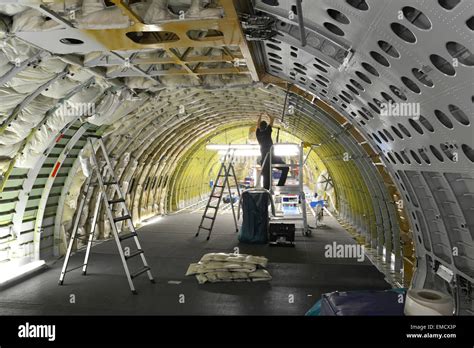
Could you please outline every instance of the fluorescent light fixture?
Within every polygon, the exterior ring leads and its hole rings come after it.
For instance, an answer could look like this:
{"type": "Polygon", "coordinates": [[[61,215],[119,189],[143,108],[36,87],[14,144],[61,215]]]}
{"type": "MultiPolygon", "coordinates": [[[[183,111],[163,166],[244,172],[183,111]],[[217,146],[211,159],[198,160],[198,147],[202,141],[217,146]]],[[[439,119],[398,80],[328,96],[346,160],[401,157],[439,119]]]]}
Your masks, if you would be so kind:
{"type": "Polygon", "coordinates": [[[299,146],[295,144],[275,144],[273,148],[274,154],[277,156],[295,156],[299,155],[299,146]]]}
{"type": "MultiPolygon", "coordinates": [[[[234,154],[235,157],[257,157],[261,155],[260,152],[260,150],[252,150],[248,149],[250,150],[235,150],[233,154],[234,154]]],[[[220,155],[224,155],[228,152],[225,150],[219,150],[218,153],[220,155]]]]}
{"type": "MultiPolygon", "coordinates": [[[[216,151],[223,155],[229,150],[234,150],[234,154],[236,157],[240,156],[244,156],[248,157],[253,156],[260,156],[260,146],[256,144],[209,144],[205,146],[207,150],[216,151]]],[[[273,149],[276,156],[295,156],[299,155],[300,147],[296,144],[275,144],[273,149]]]]}
{"type": "Polygon", "coordinates": [[[207,150],[222,151],[226,151],[230,149],[235,150],[260,150],[260,146],[257,144],[209,144],[205,146],[207,150]]]}
{"type": "Polygon", "coordinates": [[[226,155],[227,151],[232,150],[235,157],[255,157],[260,156],[260,146],[256,144],[210,144],[206,146],[206,150],[217,151],[219,155],[226,155]]]}
{"type": "Polygon", "coordinates": [[[37,270],[45,266],[45,260],[37,260],[39,261],[29,262],[23,265],[19,265],[15,262],[10,262],[0,267],[0,286],[5,285],[12,282],[37,270]]]}

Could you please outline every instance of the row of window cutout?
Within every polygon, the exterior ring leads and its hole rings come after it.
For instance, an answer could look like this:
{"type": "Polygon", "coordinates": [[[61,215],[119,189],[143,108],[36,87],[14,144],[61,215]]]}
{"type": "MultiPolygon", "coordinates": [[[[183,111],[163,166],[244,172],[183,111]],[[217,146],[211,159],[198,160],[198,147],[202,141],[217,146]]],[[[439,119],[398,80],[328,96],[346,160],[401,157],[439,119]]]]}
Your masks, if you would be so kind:
{"type": "MultiPolygon", "coordinates": [[[[415,77],[424,84],[429,87],[433,87],[434,85],[432,81],[426,77],[426,74],[419,69],[413,68],[412,72],[415,77]]],[[[347,84],[346,86],[353,94],[360,95],[358,89],[365,92],[365,88],[360,83],[353,79],[349,80],[352,85],[347,84]]],[[[458,109],[453,115],[457,121],[464,125],[469,125],[470,123],[469,118],[460,110],[458,109]]],[[[420,93],[421,92],[419,88],[412,80],[404,76],[400,79],[409,89],[416,93],[420,93]]],[[[408,100],[405,94],[397,87],[391,84],[389,88],[400,100],[404,101],[408,100]]],[[[323,87],[327,88],[330,81],[325,77],[319,74],[317,74],[314,81],[323,87]]],[[[442,124],[448,128],[452,129],[453,125],[449,119],[441,113],[436,115],[442,124]]],[[[350,104],[354,99],[350,94],[343,90],[339,96],[345,103],[350,104]]],[[[307,68],[298,62],[294,62],[294,70],[299,73],[306,75],[307,68]]],[[[369,64],[363,61],[362,67],[375,76],[379,76],[379,73],[369,64]]],[[[378,105],[378,107],[369,102],[368,104],[376,113],[380,114],[381,102],[374,98],[374,102],[378,105]]],[[[365,74],[359,71],[354,72],[360,79],[369,84],[373,83],[365,74]]],[[[394,99],[388,94],[382,91],[382,95],[387,102],[395,103],[394,99]]],[[[269,54],[273,57],[271,60],[277,62],[276,57],[282,58],[277,55],[270,52],[269,54]]],[[[295,72],[291,70],[290,75],[291,79],[295,80],[296,76],[295,72]]],[[[313,83],[311,83],[310,87],[313,91],[317,91],[317,86],[313,83]]],[[[270,66],[280,72],[283,71],[280,67],[270,66]]],[[[306,78],[300,77],[300,82],[305,83],[307,82],[306,78]]],[[[327,64],[316,58],[319,63],[327,64]]],[[[323,72],[328,72],[325,68],[323,72]]],[[[313,64],[316,66],[319,64],[313,64]]]]}
{"type": "MultiPolygon", "coordinates": [[[[430,61],[439,69],[447,75],[453,76],[455,72],[451,64],[438,55],[434,54],[430,56],[430,61]]],[[[434,87],[434,83],[428,76],[430,69],[429,67],[423,67],[423,69],[413,68],[411,71],[415,78],[424,85],[431,88],[434,87]]],[[[278,72],[284,71],[279,65],[283,65],[281,56],[275,53],[269,52],[269,61],[275,64],[270,64],[270,67],[278,72]]],[[[421,90],[415,82],[406,76],[402,76],[401,81],[409,90],[416,94],[421,94],[421,90]]],[[[297,62],[293,62],[292,72],[294,76],[296,71],[296,73],[307,76],[307,67],[297,62]]],[[[358,90],[365,91],[365,89],[360,83],[353,79],[349,80],[357,89],[352,87],[348,87],[355,95],[361,95],[358,90]]],[[[363,62],[361,66],[372,75],[379,77],[380,75],[376,69],[367,62],[363,62]]],[[[383,59],[388,63],[385,58],[375,51],[371,51],[369,55],[384,66],[383,59]]],[[[408,99],[406,95],[398,88],[394,86],[391,88],[396,96],[404,101],[408,99]]],[[[359,71],[354,72],[360,79],[368,84],[372,84],[372,80],[365,74],[359,71]]],[[[464,63],[474,66],[474,55],[467,51],[470,58],[465,58],[464,63]]],[[[320,65],[315,63],[313,66],[320,71],[328,74],[328,70],[320,65]]],[[[454,42],[448,42],[447,46],[451,45],[455,46],[460,45],[454,42]]],[[[324,78],[326,81],[320,84],[326,87],[329,80],[324,78]]],[[[322,75],[316,75],[316,82],[322,82],[317,80],[322,75]]],[[[380,45],[384,45],[385,41],[379,41],[380,45]]],[[[318,63],[322,62],[320,59],[318,63]]],[[[277,47],[279,46],[271,45],[277,47]]]]}
{"type": "MultiPolygon", "coordinates": [[[[361,11],[365,11],[369,10],[369,6],[366,0],[346,0],[346,4],[347,3],[353,7],[361,11]]],[[[438,4],[444,9],[450,11],[454,9],[461,1],[462,0],[438,0],[438,4]]],[[[467,1],[471,1],[469,0],[464,0],[467,1]]]]}
{"type": "MultiPolygon", "coordinates": [[[[369,6],[366,0],[346,0],[346,4],[347,3],[351,6],[361,11],[367,11],[369,10],[369,6]]],[[[438,0],[438,4],[444,9],[450,11],[454,9],[461,1],[462,0],[438,0]]],[[[262,0],[263,3],[267,5],[276,7],[280,5],[278,0],[262,0]]],[[[293,11],[296,15],[296,6],[292,6],[293,11]]]]}
{"type": "MultiPolygon", "coordinates": [[[[453,105],[449,105],[450,112],[457,121],[464,125],[469,125],[469,119],[459,108],[453,105]]],[[[429,87],[434,87],[433,83],[421,70],[413,68],[412,72],[417,79],[425,85],[429,87]]],[[[447,128],[452,129],[453,125],[449,118],[441,111],[435,109],[435,114],[438,120],[447,128]]],[[[390,52],[393,57],[399,56],[398,51],[394,51],[393,47],[384,41],[379,41],[379,46],[387,52],[390,52]]],[[[416,93],[421,92],[415,83],[406,77],[401,77],[403,83],[411,90],[416,93]]],[[[474,155],[473,151],[469,146],[464,144],[462,147],[464,154],[472,161],[474,161],[474,155]]],[[[402,100],[408,100],[400,89],[395,86],[391,85],[390,88],[394,94],[402,100]]],[[[428,131],[434,132],[434,128],[428,120],[420,115],[420,121],[428,131]]],[[[318,74],[315,81],[324,87],[328,87],[329,80],[321,75],[318,74]]],[[[307,68],[298,62],[294,62],[296,72],[305,75],[307,68]]],[[[380,74],[369,64],[365,62],[361,64],[368,72],[376,76],[380,74]]],[[[418,133],[423,134],[423,129],[413,119],[409,119],[409,122],[418,133]]],[[[338,97],[350,104],[349,99],[354,100],[350,94],[345,91],[338,97]]],[[[356,75],[367,83],[372,84],[371,80],[364,74],[357,70],[356,75]]],[[[432,152],[438,160],[444,161],[441,153],[432,146],[432,152]]],[[[388,131],[384,130],[387,136],[386,138],[380,131],[381,138],[388,142],[387,137],[393,141],[394,139],[388,131]]],[[[360,90],[364,90],[363,86],[351,78],[350,82],[360,90]]],[[[403,125],[399,124],[399,127],[406,136],[411,137],[410,133],[403,125]]],[[[363,108],[365,113],[359,112],[361,116],[368,120],[367,114],[374,118],[369,111],[363,108]]],[[[389,102],[396,102],[386,93],[382,91],[382,96],[389,102]]],[[[446,45],[448,49],[461,46],[461,45],[451,42],[446,45]]],[[[392,125],[392,129],[399,138],[403,139],[403,135],[392,125]]],[[[329,72],[318,64],[314,64],[315,68],[325,73],[329,72]]],[[[380,114],[380,110],[371,103],[368,103],[372,110],[380,114]]],[[[430,159],[422,152],[420,156],[430,165],[430,159]]],[[[421,164],[420,158],[413,151],[413,157],[417,163],[421,164]]],[[[469,51],[470,59],[463,62],[467,65],[472,65],[472,56],[469,51]]],[[[345,86],[354,93],[359,95],[359,92],[349,85],[345,86]]],[[[448,150],[443,149],[449,158],[453,159],[454,155],[450,154],[448,150]]],[[[436,62],[437,58],[433,55],[429,57],[432,62],[436,62]]],[[[374,102],[381,107],[381,102],[374,98],[374,102]]],[[[404,163],[402,158],[396,153],[399,162],[404,163]]],[[[274,53],[269,53],[275,58],[282,58],[274,53]]],[[[325,62],[315,58],[320,63],[329,67],[325,62]]],[[[295,73],[290,73],[290,78],[295,79],[295,73]]],[[[378,53],[371,51],[373,59],[378,53]]],[[[313,82],[311,86],[314,91],[316,86],[313,82]]],[[[380,139],[374,134],[376,140],[381,143],[380,139]]],[[[406,163],[410,163],[410,159],[406,159],[406,163]]],[[[307,79],[303,79],[301,82],[305,83],[307,79]]],[[[273,62],[282,63],[274,59],[273,62]]],[[[279,71],[283,70],[277,67],[279,71]]],[[[394,159],[392,162],[397,163],[394,159]]],[[[335,101],[338,101],[334,96],[335,101]]],[[[348,107],[343,104],[343,107],[348,107]]]]}
{"type": "MultiPolygon", "coordinates": [[[[449,54],[463,64],[467,66],[474,66],[474,55],[463,45],[453,41],[446,43],[446,48],[449,54]]],[[[410,6],[406,6],[402,8],[403,15],[407,20],[421,30],[427,30],[431,29],[431,21],[419,10],[410,6]]],[[[449,76],[455,76],[455,71],[454,66],[440,55],[432,54],[429,58],[433,65],[441,72],[449,76]]],[[[409,43],[416,43],[416,36],[406,27],[402,24],[394,22],[390,26],[394,33],[403,40],[409,43]]],[[[390,44],[382,40],[377,42],[382,51],[394,58],[400,58],[400,53],[390,44]]],[[[328,12],[331,18],[343,24],[349,24],[349,20],[345,15],[338,11],[330,8],[328,12]]],[[[384,56],[377,52],[371,50],[370,54],[374,60],[383,66],[389,67],[390,63],[384,56]]],[[[325,23],[325,28],[337,35],[344,36],[344,32],[332,23],[325,23]]],[[[420,93],[419,89],[413,82],[406,86],[416,93],[420,93]]],[[[471,17],[467,22],[469,29],[474,30],[474,17],[471,17]]],[[[421,82],[432,87],[432,81],[421,82]]],[[[353,6],[358,8],[354,2],[353,6]]],[[[454,6],[448,6],[452,9],[454,6]]]]}
{"type": "MultiPolygon", "coordinates": [[[[445,160],[442,153],[452,162],[462,162],[457,151],[457,146],[450,144],[445,144],[440,144],[441,152],[434,146],[430,144],[429,148],[436,159],[441,162],[444,162],[445,160]]],[[[410,159],[405,151],[401,151],[400,154],[395,151],[388,151],[385,155],[388,161],[394,164],[410,164],[412,163],[410,159]]],[[[408,150],[411,156],[415,162],[421,165],[423,160],[426,164],[430,165],[432,163],[427,151],[423,149],[419,149],[418,154],[412,150],[408,150]]],[[[474,150],[469,146],[463,143],[461,146],[462,151],[467,158],[472,162],[474,162],[474,150]]]]}
{"type": "MultiPolygon", "coordinates": [[[[434,87],[433,81],[428,77],[429,67],[424,67],[423,70],[416,68],[411,69],[413,76],[424,85],[431,88],[434,87]]],[[[441,57],[436,55],[431,55],[430,59],[435,66],[439,63],[439,67],[444,70],[445,73],[454,75],[454,67],[452,72],[447,68],[450,64],[441,57]]],[[[401,79],[402,83],[411,91],[416,94],[421,94],[421,90],[415,82],[406,76],[402,76],[401,79]]],[[[306,76],[307,67],[297,62],[293,62],[294,66],[291,73],[295,78],[295,72],[306,76]]],[[[354,89],[351,85],[346,86],[356,95],[360,95],[358,90],[365,91],[365,88],[357,81],[351,78],[350,82],[358,89],[354,89]]],[[[378,72],[374,67],[364,61],[362,67],[376,77],[380,76],[378,72]]],[[[406,95],[402,92],[400,88],[393,86],[391,89],[397,97],[404,101],[408,99],[406,95]]],[[[269,54],[269,61],[282,66],[281,57],[271,52],[269,54]]],[[[365,74],[360,71],[356,71],[355,73],[360,79],[368,84],[372,84],[372,80],[365,74]]],[[[316,77],[316,82],[320,83],[322,86],[327,87],[328,79],[324,78],[325,82],[318,81],[318,78],[321,79],[321,75],[317,74],[316,77]]],[[[323,68],[318,64],[312,64],[315,68],[327,74],[327,69],[323,68]]],[[[474,56],[469,52],[470,55],[469,62],[465,61],[465,63],[469,63],[470,66],[474,65],[474,56]]],[[[284,71],[281,67],[273,65],[269,65],[274,69],[280,72],[284,71]]],[[[384,57],[373,51],[370,53],[373,58],[377,60],[377,56],[384,57]]],[[[459,45],[453,42],[450,42],[446,45],[459,45]]],[[[353,99],[350,95],[348,98],[353,99]]],[[[382,43],[386,41],[378,41],[382,43]]],[[[306,80],[302,78],[302,82],[306,80]]]]}
{"type": "MultiPolygon", "coordinates": [[[[428,30],[432,27],[431,22],[427,16],[422,12],[410,6],[405,6],[402,10],[405,18],[415,26],[422,30],[428,30]]],[[[350,23],[349,19],[339,11],[332,9],[327,11],[331,18],[340,23],[346,25],[350,23]]],[[[346,3],[361,11],[365,11],[369,10],[369,6],[365,0],[346,0],[346,3]]],[[[445,10],[452,11],[462,0],[438,0],[438,4],[445,10]]],[[[471,30],[474,30],[474,16],[471,16],[466,22],[467,27],[471,30]]],[[[402,35],[409,35],[404,29],[402,35]]],[[[339,27],[339,30],[335,30],[340,33],[342,30],[339,27]]],[[[335,32],[334,34],[339,35],[335,32]]],[[[469,1],[471,0],[464,0],[469,1]]]]}
{"type": "MultiPolygon", "coordinates": [[[[461,109],[454,105],[450,104],[448,108],[453,117],[461,124],[466,126],[470,124],[469,118],[461,109]]],[[[440,110],[435,110],[434,112],[436,117],[442,125],[449,129],[453,129],[454,125],[448,116],[440,110]]],[[[403,133],[409,138],[413,137],[406,127],[401,124],[398,124],[401,132],[396,128],[392,126],[393,131],[400,139],[404,139],[403,133]]],[[[435,130],[432,124],[424,116],[420,115],[419,120],[422,125],[432,134],[435,130]]],[[[408,121],[415,131],[420,134],[424,134],[423,128],[415,120],[410,118],[408,121]]],[[[358,110],[359,115],[368,121],[374,117],[370,111],[363,107],[362,110],[358,110]]],[[[348,104],[350,104],[349,99],[354,100],[346,91],[342,91],[339,97],[348,104]]],[[[395,140],[389,132],[385,130],[386,137],[382,134],[381,136],[386,142],[395,140]]],[[[382,97],[388,102],[395,102],[388,93],[382,92],[382,97]]],[[[368,104],[372,110],[380,114],[380,110],[373,104],[369,102],[368,104]]],[[[374,102],[380,107],[382,107],[382,103],[378,99],[374,98],[374,102]]],[[[317,91],[313,82],[309,87],[315,91],[317,91]]],[[[347,104],[342,103],[342,108],[347,109],[347,104]]],[[[390,86],[392,91],[396,90],[396,86],[390,86]]],[[[333,101],[338,102],[337,98],[333,96],[333,101]]],[[[327,80],[323,76],[319,75],[317,77],[327,80]]],[[[315,81],[324,86],[326,86],[320,81],[315,81]]],[[[327,94],[327,91],[322,90],[322,94],[327,94]]],[[[365,122],[361,121],[361,125],[366,126],[365,122]]],[[[379,138],[375,138],[380,143],[382,143],[379,138]]],[[[351,115],[355,117],[356,113],[351,115]]]]}
{"type": "MultiPolygon", "coordinates": [[[[465,46],[453,41],[449,41],[446,45],[447,50],[452,57],[457,59],[462,64],[469,66],[474,66],[474,56],[465,46]]],[[[407,6],[403,8],[403,12],[406,18],[412,23],[421,29],[430,29],[431,23],[422,12],[412,7],[407,6]]],[[[455,76],[455,70],[452,64],[439,55],[433,54],[429,57],[433,65],[444,74],[451,76],[455,76]]],[[[434,87],[433,83],[427,76],[428,71],[413,68],[412,71],[414,75],[420,82],[429,87],[434,87]]],[[[385,41],[381,40],[377,42],[382,51],[395,58],[400,58],[399,52],[390,44],[385,41]]],[[[373,59],[383,66],[389,67],[390,63],[384,56],[377,52],[371,50],[370,54],[373,59]]],[[[346,16],[334,9],[329,9],[328,14],[334,19],[342,22],[346,24],[350,23],[346,16]]],[[[420,89],[413,81],[406,77],[402,77],[402,83],[413,92],[417,94],[421,93],[420,89]]],[[[370,67],[367,62],[364,68],[374,75],[379,76],[378,72],[371,66],[370,67]]],[[[296,72],[305,75],[306,67],[301,65],[294,68],[296,72]]],[[[277,58],[282,59],[276,54],[270,61],[277,64],[282,64],[277,58]]],[[[371,83],[368,77],[359,72],[361,79],[368,83],[371,83]]],[[[393,23],[392,29],[397,28],[405,33],[406,31],[401,28],[399,23],[393,23]]],[[[281,48],[272,44],[268,44],[270,48],[277,50],[281,50],[281,48]]],[[[327,70],[316,64],[315,68],[327,73],[327,70]]],[[[278,71],[282,71],[280,67],[271,66],[278,71]]],[[[400,97],[405,100],[407,98],[402,93],[400,97]]],[[[275,39],[274,43],[281,43],[275,39]]]]}
{"type": "MultiPolygon", "coordinates": [[[[449,111],[456,121],[465,126],[469,126],[470,122],[469,118],[460,108],[450,103],[448,106],[449,111]]],[[[454,125],[450,118],[443,112],[437,109],[434,112],[434,113],[439,122],[448,129],[453,129],[454,125]]],[[[387,106],[385,105],[380,100],[373,98],[374,103],[378,105],[376,106],[370,102],[366,103],[372,110],[381,115],[380,109],[387,106]]],[[[359,115],[367,121],[374,118],[373,114],[368,109],[363,107],[362,111],[358,110],[359,115]]],[[[419,119],[422,125],[430,132],[434,132],[434,128],[432,125],[424,116],[420,115],[419,119]]],[[[409,122],[416,131],[420,134],[424,134],[423,128],[413,119],[410,117],[409,122]]],[[[344,90],[339,94],[339,98],[348,104],[352,103],[348,99],[353,100],[349,94],[344,90]]],[[[396,103],[386,92],[380,92],[384,100],[389,103],[396,103]]],[[[333,97],[333,102],[338,102],[338,97],[333,97]]],[[[396,133],[401,140],[403,137],[400,133],[396,133]]],[[[412,137],[408,132],[404,132],[408,137],[412,137]]],[[[343,104],[343,108],[347,109],[347,105],[343,104]]],[[[474,100],[474,96],[470,99],[474,100]]],[[[355,118],[356,115],[352,114],[355,118]]]]}

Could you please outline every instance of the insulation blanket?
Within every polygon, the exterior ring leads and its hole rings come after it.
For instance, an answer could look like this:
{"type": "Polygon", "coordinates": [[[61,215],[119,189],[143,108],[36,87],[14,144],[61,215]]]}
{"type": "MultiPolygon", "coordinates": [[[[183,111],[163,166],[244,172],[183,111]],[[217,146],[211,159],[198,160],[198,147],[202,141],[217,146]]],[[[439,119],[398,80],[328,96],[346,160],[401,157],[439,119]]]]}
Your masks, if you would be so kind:
{"type": "Polygon", "coordinates": [[[5,36],[0,29],[0,49],[7,59],[11,62],[15,64],[18,62],[21,62],[29,58],[39,51],[38,50],[11,36],[5,36]]]}
{"type": "Polygon", "coordinates": [[[9,87],[19,93],[30,94],[42,85],[48,82],[65,69],[66,65],[65,63],[58,59],[49,59],[40,63],[42,64],[36,67],[31,67],[19,72],[16,76],[11,79],[5,86],[9,87]]]}
{"type": "Polygon", "coordinates": [[[269,261],[265,257],[241,254],[228,253],[211,253],[203,256],[199,262],[190,264],[185,276],[195,275],[199,284],[221,282],[246,282],[267,281],[273,279],[268,271],[264,269],[269,261]]]}
{"type": "Polygon", "coordinates": [[[49,116],[46,123],[44,124],[35,132],[29,138],[29,142],[27,142],[23,151],[18,157],[15,165],[20,168],[32,168],[38,159],[46,149],[51,141],[53,141],[60,130],[68,123],[74,120],[77,116],[67,116],[57,113],[59,114],[53,114],[49,116]]]}
{"type": "Polygon", "coordinates": [[[0,5],[0,13],[5,14],[9,16],[12,16],[24,11],[28,9],[28,7],[14,4],[4,4],[0,5]]]}
{"type": "Polygon", "coordinates": [[[143,96],[137,97],[133,97],[128,90],[120,90],[113,93],[107,93],[98,104],[96,107],[96,114],[88,119],[89,122],[98,126],[105,124],[112,124],[143,105],[147,99],[143,96]]]}
{"type": "Polygon", "coordinates": [[[11,29],[12,32],[27,31],[41,31],[50,30],[54,28],[59,28],[60,24],[50,18],[43,15],[39,11],[30,8],[13,16],[13,23],[11,29]]]}
{"type": "Polygon", "coordinates": [[[0,50],[0,76],[3,76],[8,72],[15,66],[9,62],[8,58],[4,52],[0,50]]]}

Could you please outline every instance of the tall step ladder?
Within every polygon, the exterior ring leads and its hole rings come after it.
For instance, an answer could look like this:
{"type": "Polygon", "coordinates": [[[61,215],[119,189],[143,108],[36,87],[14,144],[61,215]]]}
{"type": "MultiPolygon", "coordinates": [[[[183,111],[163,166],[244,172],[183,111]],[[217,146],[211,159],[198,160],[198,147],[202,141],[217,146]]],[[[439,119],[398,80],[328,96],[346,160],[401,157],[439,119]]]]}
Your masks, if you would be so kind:
{"type": "Polygon", "coordinates": [[[302,142],[300,145],[291,143],[291,144],[280,143],[272,146],[265,159],[270,161],[269,169],[270,171],[270,192],[272,196],[279,195],[298,195],[298,205],[300,206],[301,214],[295,215],[291,215],[287,217],[279,217],[271,219],[283,221],[286,220],[297,221],[301,221],[303,225],[303,236],[309,236],[312,232],[307,221],[307,206],[304,188],[304,177],[303,173],[305,160],[304,159],[304,148],[302,142]],[[278,186],[274,185],[273,174],[273,169],[279,169],[283,167],[298,168],[298,185],[292,185],[278,186]],[[296,155],[291,156],[294,160],[295,163],[285,164],[273,163],[274,153],[276,145],[292,145],[299,149],[298,150],[296,155]]]}
{"type": "Polygon", "coordinates": [[[92,161],[91,165],[92,169],[85,183],[83,192],[84,198],[80,202],[74,222],[71,237],[65,257],[59,280],[59,285],[63,284],[66,273],[82,267],[83,275],[86,275],[89,258],[95,230],[102,200],[112,229],[112,233],[115,240],[130,288],[133,294],[138,294],[133,283],[133,279],[146,272],[151,283],[155,283],[150,267],[147,262],[139,241],[138,236],[129,211],[126,205],[125,198],[120,188],[119,183],[108,155],[102,138],[99,136],[89,136],[88,141],[92,149],[91,157],[92,161]],[[85,203],[88,192],[93,186],[98,186],[100,192],[97,199],[90,229],[85,236],[78,236],[78,231],[79,223],[85,203]],[[87,240],[87,244],[84,261],[82,265],[71,269],[67,269],[73,247],[77,240],[87,240]],[[130,272],[128,260],[140,256],[143,267],[133,273],[130,272]],[[100,166],[94,148],[94,143],[92,138],[97,138],[98,147],[97,152],[101,151],[106,164],[102,167],[100,166]],[[133,239],[136,249],[131,251],[129,247],[124,247],[123,242],[129,239],[133,239]],[[124,233],[120,231],[117,226],[118,223],[127,223],[129,232],[124,233]],[[115,216],[111,208],[116,205],[120,205],[121,216],[115,216]],[[113,189],[108,190],[109,186],[113,189]],[[110,195],[106,192],[109,191],[110,195]]]}
{"type": "Polygon", "coordinates": [[[240,197],[240,191],[235,172],[233,163],[235,149],[229,149],[221,160],[221,165],[217,176],[213,186],[199,226],[195,237],[199,236],[200,231],[204,230],[208,231],[207,241],[209,240],[217,217],[219,207],[226,187],[228,190],[230,201],[236,232],[238,232],[237,218],[233,201],[231,185],[229,178],[230,176],[234,181],[238,197],[240,197]],[[211,215],[208,215],[209,211],[211,215]]]}

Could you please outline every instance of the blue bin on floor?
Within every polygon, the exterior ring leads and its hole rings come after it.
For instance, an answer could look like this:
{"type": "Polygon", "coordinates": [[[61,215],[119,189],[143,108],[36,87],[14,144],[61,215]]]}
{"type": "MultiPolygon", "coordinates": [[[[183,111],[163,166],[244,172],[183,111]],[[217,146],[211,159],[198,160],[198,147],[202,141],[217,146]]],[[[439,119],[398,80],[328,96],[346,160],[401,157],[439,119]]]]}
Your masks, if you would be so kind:
{"type": "Polygon", "coordinates": [[[374,290],[362,291],[337,292],[322,294],[321,305],[321,316],[403,316],[406,292],[396,288],[396,291],[391,290],[381,291],[372,291],[374,290]]]}
{"type": "Polygon", "coordinates": [[[309,316],[403,316],[404,307],[407,289],[389,289],[391,290],[379,291],[370,290],[364,291],[335,292],[323,294],[321,299],[304,315],[309,316]]]}

